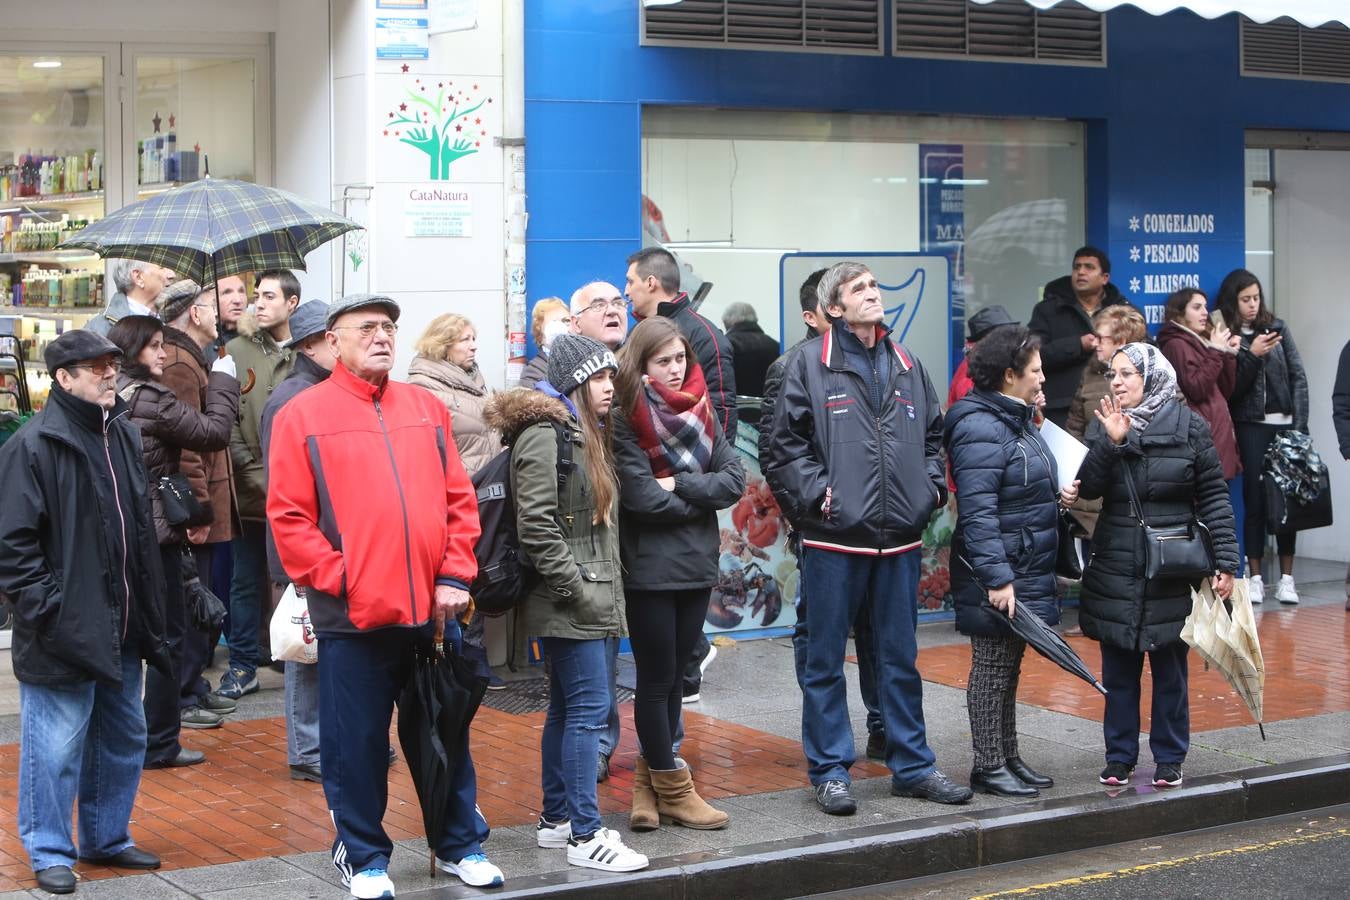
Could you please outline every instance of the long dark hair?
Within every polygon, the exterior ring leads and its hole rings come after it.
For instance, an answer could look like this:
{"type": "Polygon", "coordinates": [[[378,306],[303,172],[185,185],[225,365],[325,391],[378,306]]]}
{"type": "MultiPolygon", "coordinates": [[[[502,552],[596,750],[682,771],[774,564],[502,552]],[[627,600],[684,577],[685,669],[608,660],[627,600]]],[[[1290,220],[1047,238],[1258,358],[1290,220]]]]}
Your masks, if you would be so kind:
{"type": "Polygon", "coordinates": [[[584,463],[591,486],[595,505],[593,524],[611,526],[616,522],[615,510],[618,488],[612,446],[613,404],[610,412],[603,417],[598,416],[591,402],[589,380],[575,389],[569,395],[577,411],[577,417],[582,434],[584,463]]]}
{"type": "Polygon", "coordinates": [[[1271,326],[1275,318],[1265,303],[1265,291],[1256,275],[1247,269],[1235,269],[1226,276],[1222,282],[1217,295],[1217,307],[1224,317],[1231,331],[1238,333],[1242,327],[1241,318],[1238,308],[1238,294],[1255,284],[1261,294],[1257,313],[1252,323],[1253,330],[1271,326]]]}
{"type": "MultiPolygon", "coordinates": [[[[1208,300],[1203,291],[1192,287],[1183,287],[1172,293],[1165,302],[1164,319],[1168,322],[1175,322],[1187,328],[1184,321],[1186,307],[1196,295],[1208,300]]],[[[1209,337],[1212,332],[1212,325],[1207,325],[1204,331],[1199,333],[1204,337],[1209,337]]]]}
{"type": "Polygon", "coordinates": [[[108,338],[123,351],[123,372],[134,380],[151,380],[152,378],[148,368],[139,362],[139,356],[143,350],[153,339],[156,334],[162,334],[165,327],[163,322],[156,317],[148,315],[129,315],[118,320],[109,331],[108,338]]]}
{"type": "Polygon", "coordinates": [[[692,346],[685,335],[672,320],[662,317],[652,317],[644,320],[635,327],[626,340],[618,358],[619,368],[616,378],[615,402],[632,422],[636,404],[641,401],[642,380],[647,362],[662,347],[674,339],[681,339],[686,355],[686,380],[689,371],[697,362],[692,346]]]}

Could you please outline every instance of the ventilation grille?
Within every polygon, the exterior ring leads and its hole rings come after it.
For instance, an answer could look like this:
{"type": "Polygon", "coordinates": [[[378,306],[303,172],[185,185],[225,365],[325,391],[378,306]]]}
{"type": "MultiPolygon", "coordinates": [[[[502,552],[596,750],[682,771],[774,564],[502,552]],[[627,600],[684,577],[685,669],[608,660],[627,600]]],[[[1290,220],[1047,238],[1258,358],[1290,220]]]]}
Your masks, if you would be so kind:
{"type": "Polygon", "coordinates": [[[881,0],[684,0],[673,5],[644,8],[645,43],[691,43],[763,48],[798,47],[880,52],[881,0]]]}
{"type": "Polygon", "coordinates": [[[1243,17],[1241,21],[1241,66],[1243,75],[1270,75],[1300,78],[1350,81],[1350,29],[1332,23],[1315,29],[1302,26],[1287,18],[1260,25],[1243,17]]]}
{"type": "Polygon", "coordinates": [[[1061,3],[1048,10],[1037,10],[1021,0],[1006,0],[985,4],[954,0],[895,0],[895,54],[900,55],[945,55],[988,58],[1063,61],[1104,64],[1104,16],[1076,3],[1061,3]]]}

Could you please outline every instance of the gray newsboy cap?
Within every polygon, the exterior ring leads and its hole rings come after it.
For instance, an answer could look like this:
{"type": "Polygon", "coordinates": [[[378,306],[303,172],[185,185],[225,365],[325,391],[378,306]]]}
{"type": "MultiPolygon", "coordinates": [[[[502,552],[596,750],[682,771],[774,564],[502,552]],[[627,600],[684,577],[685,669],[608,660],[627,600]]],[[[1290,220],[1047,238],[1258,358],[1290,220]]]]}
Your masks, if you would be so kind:
{"type": "Polygon", "coordinates": [[[319,300],[309,300],[299,305],[289,320],[291,338],[286,342],[285,347],[296,347],[313,335],[326,332],[330,311],[329,304],[319,300]]]}
{"type": "Polygon", "coordinates": [[[119,357],[124,355],[123,350],[110,340],[94,332],[81,329],[67,331],[48,344],[44,351],[44,359],[49,373],[53,375],[57,369],[108,355],[119,357]]]}
{"type": "Polygon", "coordinates": [[[380,306],[385,309],[392,321],[397,321],[400,314],[400,309],[397,303],[387,296],[364,293],[344,296],[329,306],[326,324],[327,328],[331,329],[338,317],[347,312],[372,306],[380,306]]]}

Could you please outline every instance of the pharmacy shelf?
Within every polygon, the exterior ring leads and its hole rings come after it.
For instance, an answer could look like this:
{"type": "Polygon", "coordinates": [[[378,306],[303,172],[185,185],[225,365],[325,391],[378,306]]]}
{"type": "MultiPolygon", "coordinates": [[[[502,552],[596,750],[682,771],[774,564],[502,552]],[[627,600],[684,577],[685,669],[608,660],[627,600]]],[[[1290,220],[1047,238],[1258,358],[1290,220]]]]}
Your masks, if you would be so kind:
{"type": "Polygon", "coordinates": [[[0,316],[27,316],[43,318],[70,318],[74,316],[92,316],[98,314],[102,308],[89,306],[50,306],[24,305],[20,306],[6,305],[0,305],[0,316]]]}
{"type": "Polygon", "coordinates": [[[12,253],[0,253],[0,264],[20,262],[47,263],[57,263],[62,264],[74,261],[99,259],[97,255],[86,250],[79,250],[75,249],[67,250],[52,249],[43,251],[24,251],[12,253]]]}
{"type": "Polygon", "coordinates": [[[104,199],[104,190],[97,190],[40,196],[13,197],[7,200],[0,200],[0,212],[18,211],[30,208],[40,208],[44,206],[78,204],[104,199]]]}

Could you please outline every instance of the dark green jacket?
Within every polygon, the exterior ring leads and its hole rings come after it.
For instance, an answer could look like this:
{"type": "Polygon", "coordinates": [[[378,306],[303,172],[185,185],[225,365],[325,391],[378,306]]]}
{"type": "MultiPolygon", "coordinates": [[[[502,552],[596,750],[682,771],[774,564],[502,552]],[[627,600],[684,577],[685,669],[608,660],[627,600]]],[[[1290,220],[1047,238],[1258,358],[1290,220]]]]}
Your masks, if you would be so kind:
{"type": "MultiPolygon", "coordinates": [[[[617,527],[594,523],[595,502],[586,466],[581,432],[576,417],[559,401],[536,391],[520,389],[497,394],[484,411],[489,426],[498,429],[512,449],[511,480],[520,546],[542,578],[523,604],[526,633],[537,636],[587,640],[626,634],[617,527]],[[573,445],[573,465],[560,495],[557,477],[558,444],[553,422],[567,426],[573,445]]],[[[617,521],[617,488],[611,518],[617,521]]]]}

